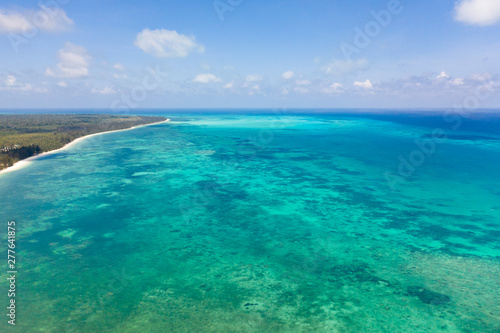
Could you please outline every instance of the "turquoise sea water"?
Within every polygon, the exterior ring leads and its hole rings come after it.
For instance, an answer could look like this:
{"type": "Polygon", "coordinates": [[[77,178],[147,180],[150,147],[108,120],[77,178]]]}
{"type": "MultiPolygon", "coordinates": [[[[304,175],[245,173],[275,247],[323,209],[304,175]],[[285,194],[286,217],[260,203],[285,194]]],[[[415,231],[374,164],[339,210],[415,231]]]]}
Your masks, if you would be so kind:
{"type": "MultiPolygon", "coordinates": [[[[6,314],[0,323],[0,331],[45,332],[500,332],[500,127],[486,117],[473,125],[453,129],[430,117],[293,114],[280,112],[262,115],[164,113],[172,122],[85,139],[67,151],[40,158],[22,170],[0,175],[2,254],[7,252],[5,233],[9,219],[17,222],[17,327],[8,327],[6,314]],[[433,129],[444,128],[448,138],[432,136],[433,129]]],[[[0,284],[4,310],[7,305],[6,261],[1,263],[0,284]]]]}

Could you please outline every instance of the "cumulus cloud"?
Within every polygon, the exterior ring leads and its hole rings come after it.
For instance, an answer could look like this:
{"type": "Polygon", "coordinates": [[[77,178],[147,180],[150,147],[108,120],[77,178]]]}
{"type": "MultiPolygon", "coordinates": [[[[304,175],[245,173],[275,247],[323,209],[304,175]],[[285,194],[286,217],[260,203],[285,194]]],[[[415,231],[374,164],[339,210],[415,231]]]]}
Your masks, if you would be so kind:
{"type": "MultiPolygon", "coordinates": [[[[127,79],[128,77],[128,75],[124,73],[114,73],[113,76],[116,79],[121,79],[119,80],[127,79]]],[[[113,65],[113,69],[114,69],[121,72],[125,71],[125,70],[124,66],[121,63],[117,63],[113,65]]]]}
{"type": "Polygon", "coordinates": [[[445,72],[443,71],[438,75],[436,76],[436,80],[438,84],[441,83],[448,83],[455,86],[464,85],[464,83],[465,83],[463,78],[453,78],[445,72]]]}
{"type": "Polygon", "coordinates": [[[0,91],[6,91],[10,93],[19,93],[23,94],[32,93],[47,93],[49,90],[45,87],[43,83],[38,86],[33,86],[32,84],[28,83],[19,82],[18,78],[13,75],[7,75],[4,77],[0,75],[0,91]]]}
{"type": "Polygon", "coordinates": [[[367,68],[369,63],[365,58],[357,60],[335,60],[325,66],[324,70],[326,74],[337,75],[342,75],[351,74],[363,70],[367,68]]]}
{"type": "MultiPolygon", "coordinates": [[[[16,77],[12,75],[7,75],[3,80],[3,84],[4,85],[0,84],[0,91],[21,92],[33,91],[33,88],[31,84],[25,84],[19,83],[16,77]]],[[[42,92],[39,88],[36,92],[42,92]]]]}
{"type": "Polygon", "coordinates": [[[293,78],[295,74],[293,71],[288,71],[282,74],[282,76],[283,78],[287,80],[293,78]]]}
{"type": "Polygon", "coordinates": [[[73,20],[67,17],[67,15],[63,9],[59,8],[51,8],[40,5],[41,10],[36,13],[33,19],[35,26],[44,31],[53,32],[66,31],[70,29],[73,25],[73,20]],[[38,20],[37,17],[41,17],[38,20]]]}
{"type": "Polygon", "coordinates": [[[449,78],[449,76],[446,72],[442,71],[436,78],[438,79],[449,78]]]}
{"type": "Polygon", "coordinates": [[[334,82],[320,91],[326,94],[339,94],[344,92],[343,85],[340,83],[334,82]]]}
{"type": "Polygon", "coordinates": [[[48,76],[64,78],[79,78],[88,76],[89,70],[88,72],[89,63],[91,58],[84,47],[67,42],[63,49],[59,50],[57,54],[58,64],[53,68],[46,68],[46,75],[48,76]]]}
{"type": "MultiPolygon", "coordinates": [[[[22,85],[14,87],[13,88],[12,90],[23,91],[32,91],[33,89],[32,85],[30,84],[26,84],[22,85]]],[[[45,89],[36,89],[35,92],[47,92],[47,90],[45,89]]]]}
{"type": "Polygon", "coordinates": [[[362,88],[367,89],[372,89],[373,87],[373,86],[372,82],[368,79],[367,80],[363,82],[357,81],[356,80],[353,84],[353,86],[362,88]]]}
{"type": "Polygon", "coordinates": [[[58,7],[49,7],[41,5],[39,10],[33,10],[11,11],[0,9],[0,33],[30,33],[37,30],[48,32],[68,31],[72,27],[73,22],[66,14],[64,10],[58,7]]]}
{"type": "Polygon", "coordinates": [[[233,89],[234,87],[234,82],[232,81],[230,82],[223,86],[225,87],[222,88],[227,89],[233,89]]]}
{"type": "Polygon", "coordinates": [[[249,96],[250,95],[260,94],[261,93],[261,89],[259,85],[258,86],[257,84],[253,86],[249,92],[249,96]]]}
{"type": "Polygon", "coordinates": [[[247,75],[246,77],[246,81],[249,82],[255,82],[260,81],[262,80],[262,76],[257,74],[250,74],[252,75],[247,75]]]}
{"type": "Polygon", "coordinates": [[[13,75],[8,75],[6,79],[5,80],[5,85],[10,86],[14,86],[17,80],[13,75]]]}
{"type": "Polygon", "coordinates": [[[178,57],[180,58],[185,57],[190,53],[196,51],[202,53],[204,52],[204,46],[197,43],[195,36],[188,36],[180,34],[175,31],[160,29],[155,30],[145,29],[138,34],[135,41],[135,45],[146,53],[150,54],[157,57],[169,57],[173,58],[178,57]]]}
{"type": "Polygon", "coordinates": [[[496,24],[500,22],[500,1],[496,0],[462,0],[455,4],[455,18],[456,20],[470,25],[487,26],[496,24]]]}
{"type": "Polygon", "coordinates": [[[491,73],[483,73],[479,74],[473,74],[470,78],[476,81],[487,81],[492,80],[493,76],[491,73]]]}
{"type": "Polygon", "coordinates": [[[207,73],[204,74],[198,74],[193,80],[193,82],[202,83],[220,82],[222,80],[213,74],[207,73]]]}
{"type": "Polygon", "coordinates": [[[19,13],[0,10],[0,32],[5,33],[20,33],[27,32],[31,29],[31,25],[28,19],[23,15],[19,13]]]}

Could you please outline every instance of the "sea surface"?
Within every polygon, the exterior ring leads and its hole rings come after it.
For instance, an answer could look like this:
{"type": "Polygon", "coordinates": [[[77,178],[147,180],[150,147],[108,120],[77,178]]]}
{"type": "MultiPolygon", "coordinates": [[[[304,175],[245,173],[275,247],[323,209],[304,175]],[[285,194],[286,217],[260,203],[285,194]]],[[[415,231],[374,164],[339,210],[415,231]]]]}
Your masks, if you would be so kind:
{"type": "Polygon", "coordinates": [[[172,122],[91,137],[66,150],[36,160],[22,170],[0,175],[1,258],[0,283],[0,332],[402,332],[500,332],[500,114],[444,114],[444,110],[413,112],[276,110],[239,112],[153,110],[142,112],[169,117],[172,122]],[[16,327],[7,325],[7,221],[16,221],[17,236],[16,327]]]}

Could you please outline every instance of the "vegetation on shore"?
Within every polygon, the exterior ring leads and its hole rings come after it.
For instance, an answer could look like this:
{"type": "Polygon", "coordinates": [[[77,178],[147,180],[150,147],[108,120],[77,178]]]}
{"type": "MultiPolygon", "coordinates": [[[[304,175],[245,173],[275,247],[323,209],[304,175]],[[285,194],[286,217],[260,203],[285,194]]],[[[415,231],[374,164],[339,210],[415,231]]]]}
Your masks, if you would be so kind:
{"type": "Polygon", "coordinates": [[[74,114],[19,114],[15,115],[0,115],[0,170],[11,166],[18,161],[38,154],[60,148],[66,144],[80,137],[97,133],[130,128],[135,126],[149,124],[164,121],[166,117],[140,116],[102,115],[74,114]]]}

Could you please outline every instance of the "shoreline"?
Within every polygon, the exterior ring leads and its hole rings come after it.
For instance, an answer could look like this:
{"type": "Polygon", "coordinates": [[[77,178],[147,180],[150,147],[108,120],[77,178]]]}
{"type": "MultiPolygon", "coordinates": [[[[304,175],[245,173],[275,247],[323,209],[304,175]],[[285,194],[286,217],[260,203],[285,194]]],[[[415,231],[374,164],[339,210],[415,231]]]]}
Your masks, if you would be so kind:
{"type": "Polygon", "coordinates": [[[170,119],[167,119],[164,121],[153,123],[134,126],[130,128],[115,130],[108,131],[90,134],[82,137],[77,138],[60,148],[42,153],[19,161],[13,165],[7,168],[0,171],[0,175],[12,172],[23,168],[30,164],[34,160],[41,157],[52,154],[62,151],[66,150],[75,144],[85,139],[95,136],[115,132],[126,131],[138,128],[147,126],[160,124],[165,123],[170,121],[170,119]]]}

